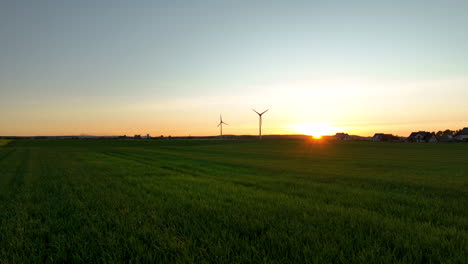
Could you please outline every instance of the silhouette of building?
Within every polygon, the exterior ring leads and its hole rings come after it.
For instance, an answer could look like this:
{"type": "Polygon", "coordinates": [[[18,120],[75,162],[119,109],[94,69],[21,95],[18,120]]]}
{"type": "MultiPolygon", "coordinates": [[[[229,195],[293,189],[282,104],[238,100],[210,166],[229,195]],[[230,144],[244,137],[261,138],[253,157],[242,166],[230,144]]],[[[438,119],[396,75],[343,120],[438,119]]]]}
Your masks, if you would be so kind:
{"type": "Polygon", "coordinates": [[[464,141],[468,141],[468,127],[464,128],[455,136],[456,141],[457,140],[464,141]]]}
{"type": "Polygon", "coordinates": [[[440,140],[438,141],[443,142],[453,142],[455,140],[454,136],[450,135],[444,135],[438,139],[440,140]]]}
{"type": "Polygon", "coordinates": [[[400,138],[391,134],[377,133],[373,136],[373,141],[376,142],[382,142],[399,141],[400,139],[400,138]]]}
{"type": "Polygon", "coordinates": [[[408,138],[407,139],[408,142],[425,143],[434,143],[439,141],[437,137],[434,133],[422,131],[418,131],[420,132],[412,132],[408,138]]]}
{"type": "Polygon", "coordinates": [[[352,140],[351,139],[351,137],[346,133],[336,133],[336,135],[334,137],[335,140],[344,141],[352,140]]]}

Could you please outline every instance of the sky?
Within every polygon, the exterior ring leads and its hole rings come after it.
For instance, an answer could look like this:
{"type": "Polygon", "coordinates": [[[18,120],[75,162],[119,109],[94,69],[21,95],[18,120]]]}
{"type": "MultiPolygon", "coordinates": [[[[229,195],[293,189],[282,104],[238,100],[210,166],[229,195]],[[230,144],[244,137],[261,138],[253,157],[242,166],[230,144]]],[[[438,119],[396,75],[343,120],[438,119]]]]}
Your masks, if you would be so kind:
{"type": "Polygon", "coordinates": [[[259,117],[251,110],[271,109],[263,117],[263,134],[330,134],[341,131],[366,136],[381,132],[407,136],[411,131],[457,129],[468,126],[468,0],[322,1],[188,0],[148,1],[0,0],[0,136],[61,135],[126,135],[141,134],[182,136],[217,135],[220,113],[228,125],[223,128],[225,134],[257,134],[259,117]]]}

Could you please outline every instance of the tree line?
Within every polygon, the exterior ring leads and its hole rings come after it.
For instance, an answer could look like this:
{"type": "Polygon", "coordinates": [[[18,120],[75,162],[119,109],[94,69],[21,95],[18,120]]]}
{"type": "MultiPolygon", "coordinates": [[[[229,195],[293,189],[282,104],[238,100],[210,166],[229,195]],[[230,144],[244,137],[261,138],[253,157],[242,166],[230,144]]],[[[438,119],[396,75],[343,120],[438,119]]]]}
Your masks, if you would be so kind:
{"type": "Polygon", "coordinates": [[[462,129],[454,130],[447,129],[443,131],[433,132],[437,135],[436,136],[440,137],[448,135],[453,136],[457,135],[462,129]]]}

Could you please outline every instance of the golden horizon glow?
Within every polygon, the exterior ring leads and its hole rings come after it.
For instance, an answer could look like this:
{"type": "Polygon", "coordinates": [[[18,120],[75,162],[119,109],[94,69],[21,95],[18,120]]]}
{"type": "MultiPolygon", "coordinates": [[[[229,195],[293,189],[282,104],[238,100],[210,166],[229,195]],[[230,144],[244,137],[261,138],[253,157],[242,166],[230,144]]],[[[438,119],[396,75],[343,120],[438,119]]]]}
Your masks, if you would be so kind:
{"type": "Polygon", "coordinates": [[[158,98],[151,95],[127,97],[133,102],[125,103],[117,97],[94,97],[85,99],[78,97],[68,98],[64,96],[26,98],[19,101],[8,100],[0,104],[1,116],[0,136],[28,136],[83,135],[109,136],[143,134],[173,136],[203,136],[216,135],[220,132],[217,126],[220,113],[229,125],[224,132],[228,134],[247,135],[258,135],[258,116],[250,108],[271,109],[263,118],[263,134],[304,134],[317,137],[343,132],[353,135],[372,136],[376,133],[389,133],[401,136],[407,136],[414,131],[436,131],[448,129],[460,129],[467,126],[468,120],[465,114],[468,77],[447,80],[417,81],[397,82],[383,78],[362,81],[351,78],[331,78],[323,80],[281,81],[270,84],[247,86],[248,92],[239,92],[234,95],[208,95],[186,96],[178,98],[158,98]],[[426,90],[431,90],[432,103],[437,107],[428,108],[428,112],[417,111],[426,104],[426,99],[416,96],[426,90]],[[454,87],[448,99],[452,108],[445,107],[447,100],[437,100],[447,94],[441,87],[454,87]],[[403,87],[406,93],[393,92],[403,87]],[[351,87],[359,88],[346,88],[346,83],[351,87]]]}
{"type": "Polygon", "coordinates": [[[304,123],[300,124],[293,124],[289,125],[289,129],[294,132],[299,133],[306,135],[312,136],[316,139],[319,139],[323,137],[321,136],[331,135],[341,131],[342,129],[341,127],[337,127],[327,123],[304,123]]]}

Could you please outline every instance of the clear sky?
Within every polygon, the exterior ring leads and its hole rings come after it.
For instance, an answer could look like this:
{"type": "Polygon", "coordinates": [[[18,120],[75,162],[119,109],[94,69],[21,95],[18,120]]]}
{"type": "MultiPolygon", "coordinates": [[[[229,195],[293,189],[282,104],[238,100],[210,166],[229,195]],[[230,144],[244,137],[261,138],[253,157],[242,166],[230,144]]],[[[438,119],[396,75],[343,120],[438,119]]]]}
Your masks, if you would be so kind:
{"type": "Polygon", "coordinates": [[[332,133],[340,131],[364,135],[385,132],[406,136],[411,131],[426,130],[457,129],[468,125],[468,0],[347,1],[260,1],[248,0],[178,1],[110,1],[67,0],[47,1],[0,0],[0,135],[131,135],[135,134],[168,135],[217,135],[220,113],[229,125],[224,127],[225,134],[256,134],[258,118],[251,108],[261,111],[271,109],[264,117],[264,133],[332,133]]]}

